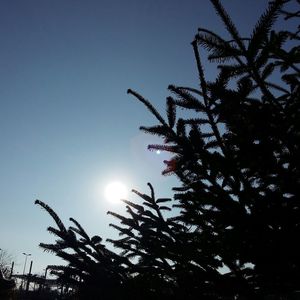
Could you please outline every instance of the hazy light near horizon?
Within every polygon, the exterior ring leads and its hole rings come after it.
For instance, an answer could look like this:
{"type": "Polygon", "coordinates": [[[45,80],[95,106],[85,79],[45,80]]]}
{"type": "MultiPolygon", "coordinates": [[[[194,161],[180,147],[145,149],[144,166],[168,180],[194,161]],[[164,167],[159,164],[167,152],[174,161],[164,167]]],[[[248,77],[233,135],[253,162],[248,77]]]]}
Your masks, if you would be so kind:
{"type": "Polygon", "coordinates": [[[114,203],[118,203],[121,199],[125,199],[128,195],[128,189],[125,184],[119,181],[113,181],[108,184],[105,189],[105,198],[110,202],[114,203]]]}

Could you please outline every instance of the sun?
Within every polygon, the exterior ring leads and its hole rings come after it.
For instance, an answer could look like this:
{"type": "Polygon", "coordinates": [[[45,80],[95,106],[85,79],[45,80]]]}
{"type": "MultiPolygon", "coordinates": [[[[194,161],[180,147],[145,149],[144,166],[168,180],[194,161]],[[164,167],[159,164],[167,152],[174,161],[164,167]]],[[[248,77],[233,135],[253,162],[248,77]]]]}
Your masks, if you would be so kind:
{"type": "Polygon", "coordinates": [[[115,181],[108,184],[105,189],[105,196],[108,201],[116,203],[117,202],[121,199],[122,199],[126,198],[128,194],[128,190],[126,186],[126,185],[121,182],[117,181],[115,181]]]}

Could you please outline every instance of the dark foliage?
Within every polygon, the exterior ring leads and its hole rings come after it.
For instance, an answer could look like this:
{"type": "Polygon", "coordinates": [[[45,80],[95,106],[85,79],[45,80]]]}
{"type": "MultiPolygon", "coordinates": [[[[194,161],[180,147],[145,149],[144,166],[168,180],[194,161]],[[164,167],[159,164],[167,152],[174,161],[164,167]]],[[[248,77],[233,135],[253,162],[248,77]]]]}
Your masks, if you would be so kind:
{"type": "Polygon", "coordinates": [[[52,274],[57,275],[62,283],[78,292],[86,297],[101,294],[106,299],[116,299],[114,293],[118,291],[124,280],[126,275],[124,269],[123,262],[127,262],[122,257],[108,250],[102,242],[102,239],[98,236],[89,237],[80,224],[72,218],[69,220],[76,226],[71,226],[67,229],[55,212],[47,205],[41,201],[37,200],[34,203],[39,205],[47,211],[55,221],[58,228],[48,227],[48,231],[58,237],[54,244],[47,244],[41,243],[40,246],[46,251],[54,253],[59,257],[68,262],[67,266],[63,265],[59,266],[48,266],[52,274]]]}
{"type": "MultiPolygon", "coordinates": [[[[208,30],[200,28],[192,44],[199,77],[199,89],[170,85],[169,89],[172,94],[166,101],[166,119],[145,99],[135,91],[127,90],[146,106],[160,123],[151,127],[140,127],[143,131],[160,136],[165,140],[163,145],[149,145],[149,149],[157,149],[170,152],[173,156],[167,163],[163,174],[175,174],[183,184],[174,190],[173,208],[169,207],[170,199],[156,199],[152,186],[150,196],[133,191],[143,199],[143,204],[124,201],[127,206],[127,217],[108,212],[120,221],[120,225],[110,224],[120,232],[120,239],[108,241],[123,251],[118,255],[108,250],[99,237],[90,238],[76,221],[71,219],[75,226],[66,229],[55,213],[44,203],[36,201],[49,212],[56,222],[58,229],[48,227],[49,231],[60,238],[52,245],[41,244],[42,248],[52,251],[68,262],[68,266],[52,266],[52,270],[57,273],[67,282],[77,287],[80,292],[100,295],[105,299],[123,298],[139,299],[261,299],[287,297],[291,299],[296,291],[300,290],[300,247],[297,240],[300,234],[299,169],[300,122],[299,79],[300,48],[298,44],[299,38],[299,27],[292,31],[283,30],[279,31],[272,30],[275,21],[279,16],[289,20],[298,20],[299,12],[286,12],[285,5],[292,1],[280,0],[271,1],[255,26],[250,38],[242,38],[230,17],[218,0],[210,0],[231,36],[229,41],[208,30]],[[200,51],[208,50],[208,60],[218,64],[217,78],[209,83],[205,78],[200,51]],[[172,217],[165,217],[164,211],[178,207],[180,212],[172,217]],[[177,117],[176,111],[185,109],[186,117],[177,117]]],[[[299,1],[293,2],[300,7],[299,1]]]]}

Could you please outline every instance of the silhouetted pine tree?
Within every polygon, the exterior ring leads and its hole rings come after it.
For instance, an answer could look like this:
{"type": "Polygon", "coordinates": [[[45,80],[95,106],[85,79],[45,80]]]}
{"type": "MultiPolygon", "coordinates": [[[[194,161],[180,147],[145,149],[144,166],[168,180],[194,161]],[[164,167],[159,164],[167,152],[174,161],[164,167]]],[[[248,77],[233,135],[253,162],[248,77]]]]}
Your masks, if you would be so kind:
{"type": "Polygon", "coordinates": [[[78,222],[72,218],[69,219],[75,226],[66,227],[56,213],[47,205],[41,201],[37,200],[34,202],[39,205],[48,212],[57,225],[57,229],[51,226],[47,228],[48,232],[55,235],[58,239],[52,244],[40,243],[40,246],[46,251],[53,253],[67,262],[67,265],[49,265],[48,267],[53,275],[57,275],[62,285],[73,288],[77,295],[84,299],[95,299],[92,298],[100,295],[105,299],[118,299],[120,296],[120,289],[127,275],[125,269],[126,260],[113,252],[107,249],[99,236],[94,236],[90,238],[89,236],[78,222]]]}
{"type": "Polygon", "coordinates": [[[120,255],[124,256],[130,260],[134,257],[133,265],[129,270],[131,274],[131,278],[128,283],[129,287],[135,286],[134,292],[139,291],[138,294],[147,299],[182,299],[185,297],[192,299],[198,294],[202,295],[203,299],[209,299],[203,296],[213,293],[209,279],[216,278],[220,275],[215,269],[220,265],[212,258],[211,254],[207,255],[198,248],[199,244],[198,235],[190,230],[190,226],[184,223],[176,217],[164,217],[164,211],[169,211],[171,210],[167,203],[172,199],[164,198],[155,198],[153,187],[148,183],[151,191],[150,195],[140,193],[134,190],[144,201],[141,205],[125,200],[127,210],[129,217],[120,216],[112,212],[107,212],[120,220],[121,226],[110,224],[119,231],[121,236],[125,236],[118,240],[109,240],[114,246],[123,250],[120,255]],[[202,285],[199,285],[200,278],[202,285]]]}
{"type": "MultiPolygon", "coordinates": [[[[170,210],[169,199],[156,199],[152,185],[150,196],[135,191],[144,201],[141,205],[125,200],[127,207],[127,217],[108,212],[120,221],[121,225],[111,224],[121,235],[120,239],[108,241],[123,251],[119,255],[107,250],[101,241],[90,239],[78,223],[74,221],[76,228],[65,229],[58,221],[59,231],[49,229],[60,238],[55,245],[40,245],[45,249],[49,249],[70,263],[69,267],[58,267],[65,275],[70,268],[77,285],[84,287],[101,285],[102,279],[116,294],[123,290],[123,296],[134,299],[265,299],[270,296],[280,300],[282,295],[291,298],[293,293],[300,289],[300,247],[297,240],[300,234],[299,171],[300,120],[299,81],[300,48],[298,44],[300,28],[296,28],[294,32],[285,30],[278,31],[272,30],[274,22],[279,16],[289,20],[298,20],[300,13],[286,11],[285,6],[289,2],[300,7],[300,1],[275,0],[270,2],[268,8],[260,17],[249,38],[243,38],[219,0],[210,0],[230,36],[230,41],[209,30],[200,28],[192,43],[199,79],[199,88],[194,88],[170,85],[169,89],[173,95],[167,98],[166,105],[167,118],[163,118],[150,102],[133,90],[127,91],[144,104],[160,123],[150,127],[140,127],[144,132],[161,136],[165,142],[161,145],[149,145],[149,150],[169,151],[173,156],[167,163],[163,174],[175,174],[183,184],[175,190],[173,206],[180,209],[180,213],[172,217],[164,217],[164,211],[170,210]],[[202,50],[208,51],[208,60],[218,64],[216,80],[206,81],[202,63],[203,57],[202,50]],[[188,112],[186,117],[177,117],[177,111],[181,108],[188,112]],[[73,249],[73,255],[66,252],[67,247],[73,249]]],[[[38,202],[57,220],[57,216],[45,204],[38,202]]]]}
{"type": "MultiPolygon", "coordinates": [[[[248,296],[257,299],[269,294],[280,295],[299,289],[300,255],[298,243],[300,217],[299,208],[299,144],[300,140],[299,87],[299,64],[300,60],[299,27],[296,32],[280,31],[271,31],[274,22],[280,13],[288,18],[299,17],[299,13],[282,12],[283,5],[290,1],[272,1],[257,23],[249,39],[242,38],[231,19],[218,0],[210,0],[232,38],[229,42],[213,32],[200,28],[192,44],[195,55],[200,82],[199,89],[174,86],[168,86],[174,96],[167,98],[167,120],[163,119],[147,100],[132,90],[127,91],[145,104],[161,124],[151,127],[140,127],[143,131],[163,137],[166,142],[162,145],[150,145],[149,149],[169,151],[174,155],[170,161],[166,161],[167,167],[164,173],[175,173],[184,185],[175,189],[181,213],[177,220],[193,227],[193,236],[199,238],[190,240],[197,245],[200,253],[210,253],[210,259],[228,268],[229,272],[212,282],[215,291],[221,294],[248,296]],[[215,81],[209,83],[205,78],[200,55],[200,49],[209,50],[209,61],[217,61],[219,71],[215,81]],[[197,113],[197,117],[176,119],[176,110],[179,106],[197,113]]],[[[187,260],[191,258],[187,252],[183,254],[187,260]]]]}

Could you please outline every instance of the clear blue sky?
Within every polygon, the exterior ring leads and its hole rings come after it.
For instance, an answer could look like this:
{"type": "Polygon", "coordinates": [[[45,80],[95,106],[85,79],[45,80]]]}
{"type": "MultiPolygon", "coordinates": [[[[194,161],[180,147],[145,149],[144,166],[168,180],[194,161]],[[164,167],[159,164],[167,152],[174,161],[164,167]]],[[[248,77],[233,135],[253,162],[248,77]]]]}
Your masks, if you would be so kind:
{"type": "MultiPolygon", "coordinates": [[[[161,176],[163,155],[147,152],[146,147],[154,138],[143,134],[137,129],[141,125],[149,125],[157,123],[142,105],[126,94],[128,87],[137,90],[163,111],[169,83],[197,86],[197,76],[190,44],[199,25],[223,33],[223,27],[215,14],[208,0],[147,0],[143,1],[137,0],[16,0],[0,2],[0,178],[0,248],[7,250],[13,254],[17,265],[16,271],[22,272],[24,261],[23,252],[31,253],[34,263],[32,272],[39,272],[48,265],[58,261],[53,255],[43,252],[38,246],[39,242],[53,241],[54,237],[46,233],[46,227],[53,224],[52,219],[43,211],[33,204],[35,199],[43,200],[51,206],[67,224],[70,216],[78,220],[89,233],[108,237],[114,234],[107,225],[114,220],[106,215],[106,210],[125,211],[121,205],[113,205],[103,198],[102,192],[107,183],[114,179],[118,179],[126,183],[128,187],[147,192],[147,181],[153,182],[159,196],[172,196],[171,189],[176,183],[174,178],[161,176]]],[[[228,8],[243,34],[247,34],[267,2],[263,0],[225,0],[224,5],[228,8]]],[[[137,199],[131,194],[129,199],[137,199]]]]}

